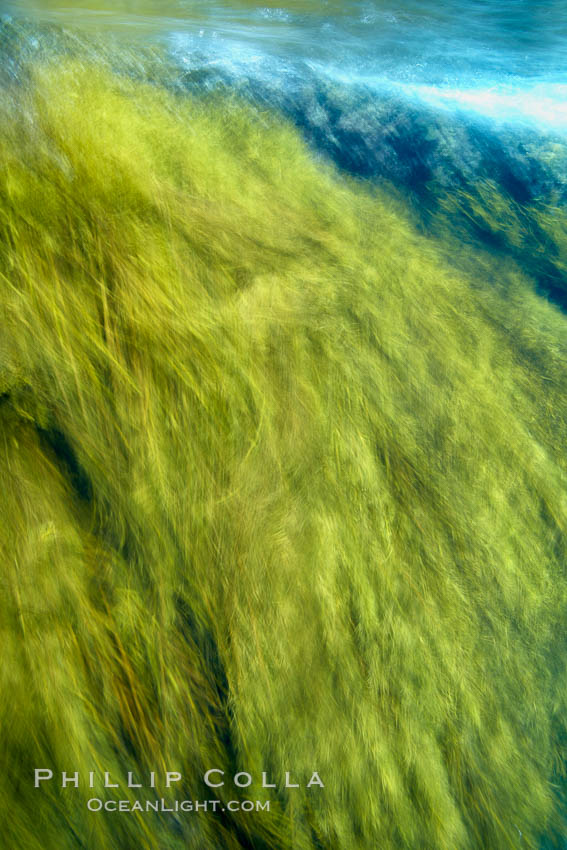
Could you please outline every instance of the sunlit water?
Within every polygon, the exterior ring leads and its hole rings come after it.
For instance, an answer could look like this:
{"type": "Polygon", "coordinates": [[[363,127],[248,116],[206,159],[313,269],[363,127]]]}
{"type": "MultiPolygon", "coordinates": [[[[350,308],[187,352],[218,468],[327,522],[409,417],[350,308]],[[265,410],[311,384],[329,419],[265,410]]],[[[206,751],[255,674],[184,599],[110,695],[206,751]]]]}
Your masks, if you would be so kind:
{"type": "Polygon", "coordinates": [[[296,2],[278,7],[244,3],[220,4],[179,0],[175,3],[55,3],[11,2],[4,6],[9,15],[33,11],[45,20],[114,30],[166,46],[184,69],[207,68],[283,86],[308,71],[345,84],[358,83],[378,92],[392,92],[446,110],[468,111],[496,120],[523,123],[567,133],[567,8],[563,2],[458,0],[440,4],[425,0],[402,3],[385,2],[313,3],[296,2]]]}

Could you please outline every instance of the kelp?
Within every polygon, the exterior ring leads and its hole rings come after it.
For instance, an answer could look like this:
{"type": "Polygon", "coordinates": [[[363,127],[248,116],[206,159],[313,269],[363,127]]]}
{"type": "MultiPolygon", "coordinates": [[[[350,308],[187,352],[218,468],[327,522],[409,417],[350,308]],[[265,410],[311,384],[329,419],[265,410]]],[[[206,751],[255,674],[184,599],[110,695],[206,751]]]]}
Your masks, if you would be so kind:
{"type": "Polygon", "coordinates": [[[5,848],[238,848],[463,850],[538,846],[541,835],[559,835],[565,818],[560,790],[565,761],[567,576],[565,572],[566,318],[542,298],[514,264],[481,255],[466,271],[451,263],[441,243],[419,234],[402,205],[377,189],[341,177],[311,154],[294,129],[272,115],[225,96],[183,98],[75,61],[35,69],[27,86],[3,94],[0,119],[1,441],[0,539],[2,548],[1,843],[5,848]],[[221,800],[224,811],[191,814],[90,812],[91,797],[153,798],[147,776],[180,771],[175,797],[221,800]],[[270,812],[227,811],[229,799],[269,800],[270,812]],[[88,788],[88,771],[120,777],[120,791],[88,788]],[[227,785],[210,791],[201,778],[210,767],[226,771],[227,785]],[[252,788],[238,789],[227,779],[242,770],[254,776],[252,788]],[[34,768],[52,768],[55,780],[33,788],[34,768]],[[61,788],[61,771],[80,772],[80,787],[61,788]],[[127,771],[146,779],[142,790],[124,788],[127,771]],[[316,770],[325,787],[305,785],[316,770]],[[277,788],[261,788],[262,771],[277,788]],[[285,772],[301,787],[285,789],[285,772]]]}
{"type": "Polygon", "coordinates": [[[446,246],[452,243],[451,253],[455,257],[460,256],[464,267],[471,258],[470,245],[481,248],[494,260],[506,261],[513,263],[532,279],[535,291],[559,306],[565,312],[567,308],[566,252],[567,248],[567,216],[564,205],[552,196],[534,199],[529,203],[520,203],[494,181],[480,178],[464,188],[439,192],[427,211],[425,230],[446,246]]]}

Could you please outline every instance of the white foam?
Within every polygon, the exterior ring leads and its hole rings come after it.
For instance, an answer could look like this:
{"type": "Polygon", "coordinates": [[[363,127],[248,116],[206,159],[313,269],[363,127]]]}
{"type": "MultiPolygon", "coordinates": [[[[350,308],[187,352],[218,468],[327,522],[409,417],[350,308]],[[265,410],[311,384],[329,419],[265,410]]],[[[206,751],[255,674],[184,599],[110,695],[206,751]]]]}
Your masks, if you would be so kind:
{"type": "Polygon", "coordinates": [[[527,81],[514,81],[514,83],[499,84],[466,88],[448,86],[442,87],[421,84],[399,85],[409,94],[432,106],[445,109],[456,109],[472,112],[505,123],[516,122],[527,123],[544,128],[567,132],[567,84],[551,82],[534,84],[527,81]]]}

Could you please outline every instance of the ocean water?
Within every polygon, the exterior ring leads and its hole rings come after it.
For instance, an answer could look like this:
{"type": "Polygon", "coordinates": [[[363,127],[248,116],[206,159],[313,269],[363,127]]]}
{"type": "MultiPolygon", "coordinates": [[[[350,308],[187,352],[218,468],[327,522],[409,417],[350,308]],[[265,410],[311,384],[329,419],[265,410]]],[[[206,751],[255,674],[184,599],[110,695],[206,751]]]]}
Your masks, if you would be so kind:
{"type": "Polygon", "coordinates": [[[167,45],[185,69],[206,68],[275,85],[287,83],[308,72],[345,85],[361,85],[378,94],[389,92],[442,109],[471,112],[497,121],[531,125],[544,130],[566,130],[565,96],[567,57],[567,14],[561,1],[542,3],[517,0],[495,4],[484,0],[454,0],[440,5],[426,2],[387,3],[367,1],[276,4],[182,2],[172,3],[75,4],[19,2],[2,4],[6,14],[32,13],[42,20],[125,33],[129,36],[167,45]]]}
{"type": "Polygon", "coordinates": [[[479,850],[567,848],[565,824],[565,482],[567,310],[567,6],[563,0],[525,0],[214,2],[203,0],[9,0],[0,4],[0,309],[0,409],[7,506],[0,542],[23,539],[6,585],[10,664],[3,685],[21,708],[20,718],[0,699],[0,725],[6,732],[9,783],[0,786],[8,840],[38,850],[169,848],[251,850],[479,850]],[[36,834],[27,739],[32,753],[63,770],[152,770],[166,753],[184,774],[204,766],[257,771],[316,755],[333,775],[326,804],[302,797],[296,808],[278,787],[274,819],[253,827],[243,814],[200,823],[157,817],[147,826],[106,814],[96,824],[57,789],[38,804],[47,837],[36,834]],[[21,595],[43,615],[52,643],[27,628],[21,595]],[[52,597],[51,575],[64,589],[52,597]]]}

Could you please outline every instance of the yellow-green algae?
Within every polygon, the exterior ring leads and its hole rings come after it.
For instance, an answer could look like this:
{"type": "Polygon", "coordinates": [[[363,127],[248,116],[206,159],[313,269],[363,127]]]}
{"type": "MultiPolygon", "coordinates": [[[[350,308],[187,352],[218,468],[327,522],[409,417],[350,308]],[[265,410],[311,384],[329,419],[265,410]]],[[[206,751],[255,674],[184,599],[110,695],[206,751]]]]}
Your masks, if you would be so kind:
{"type": "MultiPolygon", "coordinates": [[[[230,100],[183,100],[89,67],[62,65],[37,71],[33,85],[3,100],[0,124],[1,420],[2,667],[1,846],[8,848],[189,848],[468,849],[535,847],[541,833],[562,829],[558,784],[565,758],[566,677],[565,470],[566,318],[539,297],[516,269],[479,259],[477,276],[454,272],[436,243],[419,236],[389,198],[344,182],[315,160],[291,128],[230,100]],[[96,814],[86,811],[91,789],[33,788],[33,768],[120,774],[179,769],[187,779],[177,796],[272,799],[271,812],[207,815],[96,814]],[[210,767],[276,776],[278,791],[221,789],[208,794],[200,777],[210,767]],[[302,788],[283,791],[285,770],[300,778],[302,788]],[[303,786],[316,769],[326,788],[303,786]]],[[[154,795],[120,789],[120,798],[154,795]]]]}

